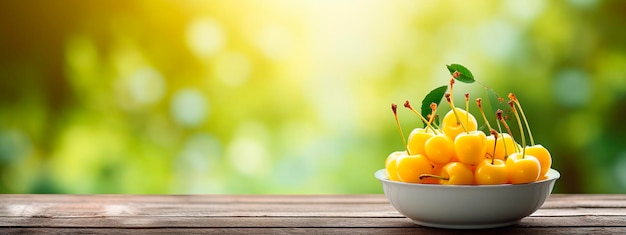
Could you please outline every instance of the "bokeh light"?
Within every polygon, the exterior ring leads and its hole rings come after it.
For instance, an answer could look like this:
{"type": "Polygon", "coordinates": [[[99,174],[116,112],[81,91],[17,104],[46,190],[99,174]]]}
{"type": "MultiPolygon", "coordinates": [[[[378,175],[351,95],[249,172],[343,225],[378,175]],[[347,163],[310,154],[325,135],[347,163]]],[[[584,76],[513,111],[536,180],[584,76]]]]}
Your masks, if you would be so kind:
{"type": "Polygon", "coordinates": [[[209,105],[204,96],[201,92],[194,89],[188,88],[175,93],[172,99],[171,109],[171,113],[173,117],[175,122],[181,126],[195,127],[201,124],[206,119],[209,112],[209,105]]]}

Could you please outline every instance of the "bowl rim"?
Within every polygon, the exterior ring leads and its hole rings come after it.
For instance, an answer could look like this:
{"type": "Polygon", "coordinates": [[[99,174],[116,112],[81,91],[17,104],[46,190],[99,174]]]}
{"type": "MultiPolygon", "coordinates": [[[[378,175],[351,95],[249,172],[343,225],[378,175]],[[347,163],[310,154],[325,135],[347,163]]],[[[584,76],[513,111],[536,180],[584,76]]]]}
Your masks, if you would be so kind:
{"type": "Polygon", "coordinates": [[[540,180],[529,183],[519,184],[510,184],[484,185],[446,185],[434,184],[412,183],[407,183],[398,181],[394,181],[390,180],[386,177],[386,169],[378,169],[374,174],[376,178],[382,182],[392,184],[411,186],[422,187],[445,188],[487,188],[510,187],[520,187],[526,185],[541,184],[547,182],[554,181],[560,178],[560,172],[553,168],[549,169],[546,175],[548,176],[547,179],[540,180]]]}

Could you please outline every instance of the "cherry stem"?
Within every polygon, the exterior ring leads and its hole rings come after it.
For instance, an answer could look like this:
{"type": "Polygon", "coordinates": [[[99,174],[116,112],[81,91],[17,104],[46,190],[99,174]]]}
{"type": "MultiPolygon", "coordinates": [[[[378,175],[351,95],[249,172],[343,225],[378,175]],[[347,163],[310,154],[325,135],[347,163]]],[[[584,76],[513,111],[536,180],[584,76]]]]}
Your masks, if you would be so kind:
{"type": "Polygon", "coordinates": [[[425,178],[434,178],[442,180],[449,180],[449,178],[446,178],[438,175],[428,174],[421,174],[419,177],[420,180],[423,180],[425,178]]]}
{"type": "Polygon", "coordinates": [[[490,133],[493,137],[494,136],[495,141],[494,142],[493,153],[491,163],[492,166],[495,162],[495,157],[496,149],[497,145],[498,135],[496,131],[492,129],[490,129],[490,133]]]}
{"type": "MultiPolygon", "coordinates": [[[[496,113],[497,116],[501,123],[502,123],[513,140],[514,140],[514,138],[509,126],[504,119],[502,115],[502,110],[498,109],[498,111],[496,113]]],[[[516,144],[515,147],[516,147],[516,151],[520,151],[519,150],[516,144]]],[[[505,150],[506,150],[506,146],[505,142],[503,142],[505,145],[505,150]]],[[[506,152],[504,153],[507,154],[506,152]]],[[[503,139],[504,141],[504,138],[503,139]]]]}
{"type": "Polygon", "coordinates": [[[466,113],[467,111],[468,115],[466,115],[466,123],[469,123],[469,98],[470,94],[469,93],[465,93],[465,97],[466,113]]]}
{"type": "Polygon", "coordinates": [[[453,79],[452,79],[450,83],[450,93],[446,93],[445,96],[446,99],[450,106],[457,121],[457,124],[460,124],[465,132],[468,132],[465,126],[460,119],[456,109],[453,103],[452,92],[452,84],[454,84],[453,79]]]}
{"type": "Polygon", "coordinates": [[[409,156],[410,154],[406,140],[401,127],[397,113],[397,105],[393,103],[391,104],[391,108],[393,112],[397,126],[406,151],[409,156]]]}
{"type": "MultiPolygon", "coordinates": [[[[505,151],[505,161],[507,157],[508,159],[508,150],[506,144],[504,140],[506,139],[502,138],[505,151]]],[[[499,131],[499,133],[503,133],[502,130],[500,123],[500,122],[497,121],[496,123],[498,127],[499,131]]],[[[495,147],[494,149],[494,154],[495,152],[495,147]]],[[[501,112],[500,115],[501,117],[501,112]]],[[[496,143],[497,145],[497,142],[496,143]]]]}
{"type": "Polygon", "coordinates": [[[482,107],[482,100],[481,98],[477,98],[476,101],[477,105],[482,116],[489,130],[492,130],[492,127],[491,127],[489,122],[486,116],[482,107]]]}
{"type": "Polygon", "coordinates": [[[513,93],[510,93],[509,96],[510,99],[514,101],[517,106],[518,107],[526,126],[531,144],[532,145],[534,145],[534,140],[531,131],[530,127],[528,124],[527,117],[526,119],[525,114],[522,108],[520,103],[516,97],[513,93]]]}
{"type": "Polygon", "coordinates": [[[410,110],[414,113],[425,123],[426,123],[426,129],[430,128],[436,135],[437,133],[436,129],[440,128],[435,124],[433,122],[431,127],[431,123],[418,112],[413,108],[408,100],[406,100],[404,104],[404,107],[408,108],[410,110]],[[434,125],[435,128],[433,128],[434,125]]]}
{"type": "Polygon", "coordinates": [[[526,146],[525,137],[522,124],[518,113],[516,109],[513,101],[509,101],[509,106],[511,107],[513,112],[515,116],[520,130],[520,134],[522,139],[522,160],[525,156],[525,152],[526,146]]]}
{"type": "Polygon", "coordinates": [[[433,122],[436,116],[437,104],[433,102],[431,104],[430,103],[431,113],[429,117],[429,122],[427,123],[432,124],[433,124],[433,122]]]}

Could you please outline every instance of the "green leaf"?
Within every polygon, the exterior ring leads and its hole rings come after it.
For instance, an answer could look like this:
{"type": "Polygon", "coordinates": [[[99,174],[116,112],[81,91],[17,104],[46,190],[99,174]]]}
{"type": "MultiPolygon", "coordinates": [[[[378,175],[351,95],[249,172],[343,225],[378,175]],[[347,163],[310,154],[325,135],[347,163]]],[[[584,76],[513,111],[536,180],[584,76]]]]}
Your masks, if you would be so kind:
{"type": "MultiPolygon", "coordinates": [[[[435,88],[426,95],[422,101],[421,108],[421,114],[426,118],[429,116],[427,115],[432,113],[432,111],[429,104],[433,103],[439,105],[448,87],[447,85],[446,85],[435,88]]],[[[435,116],[434,123],[439,124],[438,116],[435,116]]],[[[426,123],[423,124],[426,125],[426,123]]]]}
{"type": "MultiPolygon", "coordinates": [[[[511,120],[515,119],[513,111],[507,102],[509,100],[499,96],[492,88],[486,87],[485,88],[489,98],[489,109],[483,104],[483,108],[487,115],[494,117],[490,121],[498,122],[495,113],[499,109],[503,111],[503,117],[507,123],[507,124],[511,125],[511,120]]],[[[497,126],[492,125],[493,129],[497,126]]],[[[507,130],[502,130],[505,132],[507,130]]]]}
{"type": "Polygon", "coordinates": [[[455,78],[455,79],[461,82],[468,83],[473,83],[475,80],[473,75],[467,68],[462,65],[458,64],[449,64],[451,65],[446,65],[446,66],[452,76],[457,70],[460,74],[461,75],[455,78]]]}

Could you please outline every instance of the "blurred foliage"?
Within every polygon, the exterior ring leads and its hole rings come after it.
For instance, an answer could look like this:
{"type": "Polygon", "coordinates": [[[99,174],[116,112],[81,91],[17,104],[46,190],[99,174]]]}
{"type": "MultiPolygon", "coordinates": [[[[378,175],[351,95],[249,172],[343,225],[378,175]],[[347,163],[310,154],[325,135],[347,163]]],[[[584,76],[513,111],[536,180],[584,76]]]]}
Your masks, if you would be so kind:
{"type": "MultiPolygon", "coordinates": [[[[152,0],[134,1],[25,0],[0,2],[0,193],[381,193],[381,185],[372,176],[390,152],[403,149],[389,105],[407,100],[417,104],[433,88],[447,83],[450,77],[445,64],[458,63],[469,67],[477,80],[503,95],[513,91],[522,102],[536,141],[552,151],[555,167],[563,174],[554,191],[562,193],[626,193],[626,122],[626,29],[626,1],[575,0],[563,1],[432,1],[291,1],[287,0],[183,1],[152,0]]],[[[458,84],[456,102],[463,103],[461,93],[470,92],[473,98],[487,96],[479,84],[458,84]]],[[[407,109],[398,110],[404,134],[422,123],[407,109]]]]}

